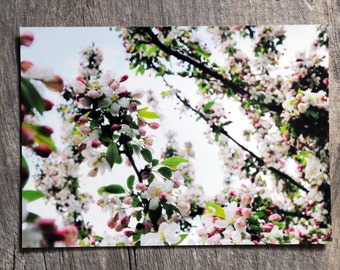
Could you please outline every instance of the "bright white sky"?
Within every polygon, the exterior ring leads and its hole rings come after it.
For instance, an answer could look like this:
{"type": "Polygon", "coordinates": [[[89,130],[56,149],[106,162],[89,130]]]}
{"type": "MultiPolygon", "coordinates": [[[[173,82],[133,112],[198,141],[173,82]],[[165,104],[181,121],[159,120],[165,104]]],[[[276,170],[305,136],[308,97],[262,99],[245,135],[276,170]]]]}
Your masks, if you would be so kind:
{"type": "MultiPolygon", "coordinates": [[[[21,32],[29,30],[34,33],[35,39],[31,47],[27,48],[23,47],[21,51],[21,60],[28,60],[41,67],[52,67],[57,74],[64,78],[66,84],[78,75],[78,71],[80,56],[80,50],[92,44],[92,42],[104,52],[104,60],[102,64],[102,70],[113,70],[119,77],[124,74],[129,74],[129,80],[124,84],[131,90],[141,88],[145,90],[152,89],[157,92],[167,90],[160,79],[155,79],[151,76],[134,76],[134,71],[129,71],[129,64],[125,60],[126,56],[122,42],[118,37],[118,33],[114,30],[110,31],[109,27],[67,28],[58,28],[37,27],[33,28],[20,28],[21,32]]],[[[195,168],[196,182],[202,185],[207,194],[212,195],[220,191],[223,186],[221,165],[216,146],[208,144],[203,133],[207,128],[204,122],[195,122],[196,117],[190,113],[180,114],[181,118],[179,121],[179,110],[174,110],[178,101],[174,100],[161,100],[159,113],[167,117],[165,121],[160,123],[164,128],[177,130],[179,146],[183,146],[184,142],[188,141],[192,142],[196,154],[195,168]]],[[[315,26],[292,26],[287,28],[287,37],[285,44],[287,49],[283,62],[284,66],[294,59],[296,52],[308,50],[310,45],[315,39],[315,26]]],[[[94,193],[96,201],[96,191],[100,186],[112,184],[112,177],[98,175],[96,179],[86,177],[82,178],[82,185],[83,191],[94,193]]],[[[197,90],[197,86],[187,80],[178,79],[170,82],[178,88],[193,93],[197,90]]],[[[87,216],[95,226],[101,226],[108,216],[98,216],[98,208],[95,204],[87,216]]],[[[229,125],[228,132],[238,139],[244,128],[239,128],[241,114],[235,113],[236,125],[229,125]]],[[[119,180],[115,167],[112,175],[115,180],[125,183],[126,179],[132,172],[123,171],[123,175],[119,172],[119,180]]],[[[46,123],[53,126],[57,136],[57,117],[51,112],[45,119],[46,123]]],[[[159,153],[158,147],[164,148],[165,142],[158,130],[155,139],[155,153],[159,153]]],[[[36,212],[41,208],[42,201],[38,200],[30,205],[30,210],[36,212]]],[[[43,217],[51,217],[51,212],[46,207],[47,211],[39,211],[43,217]]],[[[252,50],[246,42],[242,42],[242,46],[249,54],[252,50]]],[[[46,91],[50,98],[56,99],[55,94],[46,91]]],[[[190,100],[199,100],[191,93],[190,100]]],[[[88,174],[86,169],[84,175],[88,174]]],[[[33,182],[29,186],[33,187],[33,182]]]]}

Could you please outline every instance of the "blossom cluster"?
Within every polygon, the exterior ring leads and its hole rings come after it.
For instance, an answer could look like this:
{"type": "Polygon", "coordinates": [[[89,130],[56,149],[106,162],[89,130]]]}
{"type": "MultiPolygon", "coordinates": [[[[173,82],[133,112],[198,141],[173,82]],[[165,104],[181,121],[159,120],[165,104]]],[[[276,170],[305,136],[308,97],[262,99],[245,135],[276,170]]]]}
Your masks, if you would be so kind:
{"type": "MultiPolygon", "coordinates": [[[[184,109],[188,109],[206,123],[208,143],[218,145],[224,173],[225,188],[210,199],[196,182],[193,164],[194,146],[189,142],[180,147],[175,133],[167,132],[168,142],[159,158],[152,149],[153,139],[149,131],[163,129],[161,116],[156,112],[158,103],[152,91],[132,90],[126,87],[124,81],[131,79],[126,75],[119,76],[99,69],[104,55],[101,50],[93,46],[83,49],[79,76],[63,89],[64,104],[58,108],[64,121],[62,139],[66,147],[56,153],[40,154],[42,158],[38,166],[40,170],[36,175],[36,187],[45,197],[54,202],[59,211],[68,214],[65,227],[73,223],[76,228],[80,246],[179,245],[280,244],[325,243],[331,240],[330,185],[329,177],[328,78],[327,58],[320,54],[319,48],[327,45],[326,29],[321,26],[319,35],[310,52],[297,54],[295,60],[283,74],[279,64],[283,51],[286,34],[283,27],[267,26],[260,27],[242,26],[238,27],[187,27],[123,28],[119,29],[131,68],[141,75],[147,70],[154,70],[156,76],[161,76],[169,89],[162,97],[176,97],[184,109]],[[97,207],[107,213],[106,226],[109,230],[99,237],[91,226],[79,221],[92,202],[91,194],[81,193],[79,168],[85,163],[88,177],[98,177],[109,172],[117,178],[123,178],[115,169],[124,166],[132,171],[124,183],[115,181],[98,189],[97,207]],[[167,76],[186,77],[197,84],[198,103],[191,103],[189,90],[176,90],[167,84],[167,76]],[[245,39],[253,45],[253,55],[244,52],[235,41],[245,39]],[[234,137],[228,132],[242,122],[247,123],[242,136],[234,137]],[[237,103],[243,119],[234,119],[236,114],[233,104],[237,103]]],[[[32,130],[39,121],[26,114],[23,127],[32,130]]],[[[39,155],[34,139],[27,133],[24,137],[26,146],[30,146],[39,155]]],[[[52,233],[43,237],[56,240],[61,234],[54,226],[52,233]]],[[[23,67],[24,72],[33,71],[32,66],[26,63],[23,67]]],[[[67,241],[65,234],[60,241],[67,241]]],[[[39,79],[48,84],[48,80],[39,79]]]]}

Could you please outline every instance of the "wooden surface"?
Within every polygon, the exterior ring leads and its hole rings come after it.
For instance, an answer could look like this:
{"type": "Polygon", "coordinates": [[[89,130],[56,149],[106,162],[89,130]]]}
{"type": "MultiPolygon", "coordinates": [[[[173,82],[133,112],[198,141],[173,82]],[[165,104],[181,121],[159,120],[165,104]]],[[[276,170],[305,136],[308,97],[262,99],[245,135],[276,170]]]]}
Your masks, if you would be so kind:
{"type": "Polygon", "coordinates": [[[1,0],[0,19],[1,58],[0,83],[0,115],[1,119],[0,138],[0,258],[0,269],[216,269],[335,269],[340,269],[340,176],[339,172],[340,150],[340,97],[338,93],[340,85],[340,36],[340,2],[335,0],[280,0],[241,0],[237,1],[223,0],[126,0],[122,1],[104,0],[99,1],[79,0],[35,0],[1,0]],[[332,210],[334,231],[334,242],[325,246],[243,247],[137,248],[112,248],[39,250],[21,251],[20,246],[20,200],[19,171],[20,150],[19,125],[19,103],[18,70],[19,52],[15,40],[19,36],[19,26],[99,26],[118,25],[129,26],[152,25],[193,25],[280,24],[317,24],[319,23],[330,24],[331,59],[330,68],[331,111],[330,115],[331,143],[332,210]]]}

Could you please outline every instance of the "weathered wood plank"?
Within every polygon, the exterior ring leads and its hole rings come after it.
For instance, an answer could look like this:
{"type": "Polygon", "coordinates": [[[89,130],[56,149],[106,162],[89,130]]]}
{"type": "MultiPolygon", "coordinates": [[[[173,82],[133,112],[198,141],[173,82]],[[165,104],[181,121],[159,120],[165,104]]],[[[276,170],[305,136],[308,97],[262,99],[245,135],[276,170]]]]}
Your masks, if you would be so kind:
{"type": "Polygon", "coordinates": [[[203,0],[158,0],[94,1],[86,0],[50,1],[44,0],[38,1],[20,0],[3,3],[0,12],[1,65],[0,74],[0,116],[2,120],[0,153],[1,158],[0,171],[1,194],[0,199],[0,269],[174,269],[340,269],[340,217],[340,178],[338,172],[340,168],[340,112],[340,96],[337,92],[340,86],[340,35],[340,6],[337,0],[317,1],[308,0],[300,1],[277,1],[245,0],[241,1],[203,0]],[[20,232],[19,159],[20,155],[19,122],[18,59],[18,52],[15,48],[15,39],[18,35],[20,26],[92,26],[121,25],[125,26],[150,25],[181,25],[282,24],[311,24],[313,23],[326,23],[330,24],[331,52],[330,77],[331,106],[330,110],[332,198],[334,234],[334,241],[331,245],[307,247],[217,247],[153,248],[137,249],[139,248],[71,249],[21,251],[20,246],[20,232]]]}

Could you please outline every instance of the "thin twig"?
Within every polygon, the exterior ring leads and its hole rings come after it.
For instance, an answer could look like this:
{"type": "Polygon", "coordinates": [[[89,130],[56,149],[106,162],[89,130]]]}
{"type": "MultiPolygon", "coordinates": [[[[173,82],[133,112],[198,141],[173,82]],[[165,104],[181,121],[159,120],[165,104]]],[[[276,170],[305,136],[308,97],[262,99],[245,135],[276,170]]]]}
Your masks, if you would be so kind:
{"type": "MultiPolygon", "coordinates": [[[[257,160],[258,164],[262,167],[266,165],[265,161],[236,140],[224,129],[214,124],[213,124],[209,127],[211,127],[213,132],[215,133],[219,133],[224,135],[231,140],[242,149],[248,153],[257,160]]],[[[286,174],[271,166],[266,168],[268,168],[268,169],[280,177],[286,180],[292,184],[303,190],[307,192],[310,192],[306,188],[294,180],[293,178],[286,174]]],[[[186,99],[182,99],[180,95],[176,92],[175,94],[177,98],[181,103],[192,111],[199,115],[199,116],[207,122],[211,120],[199,111],[191,106],[186,99]]]]}

